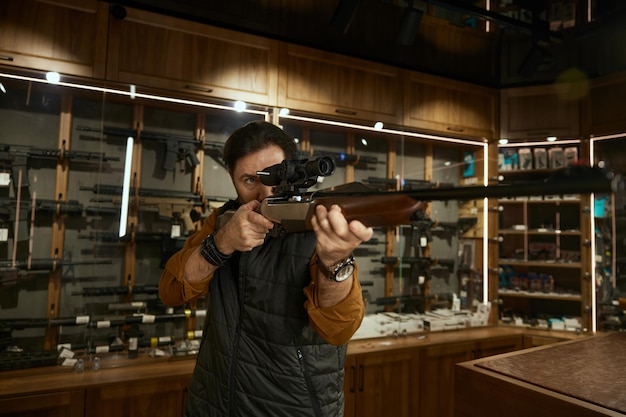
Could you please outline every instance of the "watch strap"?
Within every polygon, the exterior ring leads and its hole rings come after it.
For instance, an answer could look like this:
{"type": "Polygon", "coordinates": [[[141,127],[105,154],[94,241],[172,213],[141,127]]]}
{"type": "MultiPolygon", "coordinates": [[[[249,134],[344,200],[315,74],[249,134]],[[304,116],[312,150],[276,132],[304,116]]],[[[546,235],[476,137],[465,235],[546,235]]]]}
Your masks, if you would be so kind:
{"type": "Polygon", "coordinates": [[[202,241],[200,252],[204,259],[209,263],[220,268],[232,255],[226,255],[219,251],[215,243],[213,234],[211,234],[202,241]]]}

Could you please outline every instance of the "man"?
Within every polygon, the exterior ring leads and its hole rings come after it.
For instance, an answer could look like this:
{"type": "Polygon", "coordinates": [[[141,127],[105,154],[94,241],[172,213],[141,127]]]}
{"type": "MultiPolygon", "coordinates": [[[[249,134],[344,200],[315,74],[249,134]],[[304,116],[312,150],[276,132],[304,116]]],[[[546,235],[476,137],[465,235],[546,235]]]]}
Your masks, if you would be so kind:
{"type": "Polygon", "coordinates": [[[347,222],[339,207],[316,207],[312,222],[314,232],[279,234],[268,233],[275,225],[256,211],[262,200],[271,195],[271,187],[261,184],[256,172],[293,158],[297,149],[293,139],[278,127],[264,121],[250,122],[233,133],[225,144],[223,157],[238,196],[207,218],[202,228],[188,239],[183,248],[168,261],[159,284],[160,297],[167,305],[178,305],[207,293],[209,298],[205,329],[192,380],[188,392],[187,417],[214,416],[342,416],[344,406],[343,387],[344,365],[347,343],[359,326],[365,312],[352,252],[362,241],[370,240],[373,231],[358,221],[347,222]],[[217,215],[227,210],[236,210],[229,221],[216,230],[217,215]]]}

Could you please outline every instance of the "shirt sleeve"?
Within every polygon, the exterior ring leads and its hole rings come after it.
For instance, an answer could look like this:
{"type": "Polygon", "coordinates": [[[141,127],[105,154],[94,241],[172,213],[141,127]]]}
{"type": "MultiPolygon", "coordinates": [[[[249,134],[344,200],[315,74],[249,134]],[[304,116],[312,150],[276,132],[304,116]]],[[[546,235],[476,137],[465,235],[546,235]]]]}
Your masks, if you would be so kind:
{"type": "Polygon", "coordinates": [[[216,209],[204,222],[202,228],[191,235],[184,244],[183,248],[172,256],[166,264],[163,272],[159,281],[159,295],[162,301],[165,305],[176,306],[181,305],[193,299],[208,293],[208,284],[212,276],[211,274],[200,281],[191,283],[184,279],[184,273],[185,265],[193,251],[200,246],[204,239],[215,230],[215,226],[216,220],[219,210],[216,209]]]}
{"type": "Polygon", "coordinates": [[[355,269],[353,273],[353,281],[351,290],[345,299],[336,305],[331,307],[319,307],[317,293],[317,267],[314,261],[310,267],[311,275],[313,278],[309,286],[304,289],[306,297],[304,306],[308,312],[310,325],[326,342],[337,346],[343,344],[347,343],[358,329],[364,316],[365,310],[360,283],[358,279],[358,267],[355,263],[355,269]]]}

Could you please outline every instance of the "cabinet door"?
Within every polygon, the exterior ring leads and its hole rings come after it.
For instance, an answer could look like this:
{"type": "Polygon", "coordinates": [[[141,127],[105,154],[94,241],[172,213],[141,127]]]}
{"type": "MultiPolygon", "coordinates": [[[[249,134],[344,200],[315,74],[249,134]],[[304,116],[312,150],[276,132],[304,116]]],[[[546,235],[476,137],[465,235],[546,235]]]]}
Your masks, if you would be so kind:
{"type": "Polygon", "coordinates": [[[474,358],[481,358],[519,350],[523,348],[522,336],[516,335],[518,336],[513,336],[495,339],[484,340],[477,342],[474,354],[474,358]]]}
{"type": "Polygon", "coordinates": [[[496,132],[497,108],[497,95],[496,90],[433,76],[411,72],[407,72],[405,76],[405,94],[404,125],[415,127],[430,131],[441,132],[448,136],[471,137],[493,139],[496,132]]]}
{"type": "Polygon", "coordinates": [[[357,370],[356,356],[350,354],[346,359],[344,367],[345,368],[344,389],[345,402],[344,413],[344,417],[352,417],[356,416],[356,401],[357,379],[357,375],[356,368],[357,370]]]}
{"type": "Polygon", "coordinates": [[[118,383],[110,385],[103,385],[97,388],[87,389],[86,406],[86,415],[93,417],[104,417],[126,415],[136,417],[170,417],[183,416],[185,406],[186,390],[190,377],[173,377],[169,378],[160,378],[148,380],[138,380],[131,383],[118,383]]]}
{"type": "Polygon", "coordinates": [[[401,120],[402,102],[397,69],[376,63],[351,58],[322,51],[289,44],[281,44],[278,101],[279,106],[345,118],[364,120],[388,122],[398,124],[401,120]]]}
{"type": "Polygon", "coordinates": [[[108,16],[108,3],[92,0],[79,1],[59,0],[52,2],[29,0],[0,2],[0,64],[42,70],[87,77],[103,78],[106,58],[106,35],[108,16]]]}
{"type": "Polygon", "coordinates": [[[523,335],[523,349],[530,348],[547,345],[560,342],[567,339],[561,339],[561,338],[545,336],[529,335],[523,335]]]}
{"type": "Polygon", "coordinates": [[[591,81],[591,87],[588,98],[586,102],[586,114],[588,118],[589,130],[590,135],[598,136],[609,134],[613,134],[626,131],[626,109],[622,103],[622,98],[626,92],[626,74],[620,73],[591,81]]]}
{"type": "Polygon", "coordinates": [[[575,84],[564,83],[544,86],[537,86],[505,89],[501,91],[501,137],[510,139],[545,138],[549,136],[556,136],[562,138],[576,138],[580,136],[580,119],[579,102],[577,91],[579,87],[575,84]]]}
{"type": "Polygon", "coordinates": [[[107,78],[116,81],[154,87],[164,90],[174,90],[233,100],[241,100],[252,103],[271,105],[275,104],[277,43],[271,40],[188,21],[128,8],[126,18],[122,20],[111,18],[107,68],[107,78]]]}
{"type": "Polygon", "coordinates": [[[81,390],[79,391],[72,391],[12,398],[0,400],[0,416],[5,417],[80,417],[85,415],[84,404],[85,406],[85,392],[81,390]]]}
{"type": "Polygon", "coordinates": [[[352,415],[361,417],[386,415],[402,417],[408,417],[416,414],[418,403],[418,354],[410,351],[388,353],[373,353],[358,355],[355,361],[355,376],[354,411],[349,415],[350,407],[346,407],[346,416],[352,415]]]}
{"type": "Polygon", "coordinates": [[[420,368],[419,372],[420,382],[420,393],[419,416],[453,417],[454,393],[454,384],[455,364],[474,359],[474,351],[476,347],[475,342],[463,342],[427,347],[422,350],[420,356],[420,368]]]}

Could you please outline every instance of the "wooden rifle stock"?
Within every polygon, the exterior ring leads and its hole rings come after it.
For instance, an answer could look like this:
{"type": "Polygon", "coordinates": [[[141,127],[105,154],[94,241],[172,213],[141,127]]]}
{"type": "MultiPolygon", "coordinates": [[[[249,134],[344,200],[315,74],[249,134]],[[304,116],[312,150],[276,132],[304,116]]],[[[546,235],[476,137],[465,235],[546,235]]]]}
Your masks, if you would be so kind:
{"type": "Polygon", "coordinates": [[[269,198],[263,201],[259,212],[273,222],[280,223],[283,229],[289,233],[312,230],[311,220],[316,206],[322,205],[328,209],[337,204],[341,209],[348,222],[358,220],[368,227],[389,227],[409,223],[414,212],[426,209],[427,203],[418,201],[406,194],[385,193],[385,194],[363,195],[359,197],[343,196],[332,196],[313,198],[308,201],[300,202],[269,198]]]}

